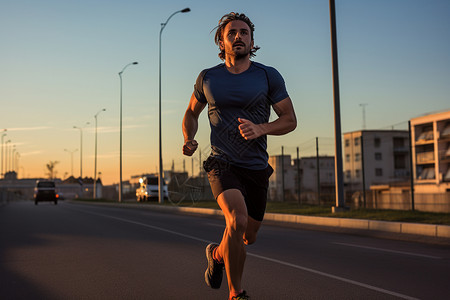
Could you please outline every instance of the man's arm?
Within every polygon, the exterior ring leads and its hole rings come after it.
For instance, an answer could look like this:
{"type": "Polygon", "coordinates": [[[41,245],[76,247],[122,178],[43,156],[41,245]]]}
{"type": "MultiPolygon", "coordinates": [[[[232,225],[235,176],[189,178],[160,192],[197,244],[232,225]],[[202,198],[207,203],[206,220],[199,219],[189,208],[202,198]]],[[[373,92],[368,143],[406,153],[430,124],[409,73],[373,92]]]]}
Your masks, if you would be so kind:
{"type": "Polygon", "coordinates": [[[202,103],[197,100],[193,93],[190,100],[189,104],[184,116],[182,124],[182,128],[184,139],[183,154],[188,156],[192,156],[197,149],[198,145],[194,138],[196,133],[198,129],[198,119],[200,114],[206,106],[206,103],[202,103]]]}
{"type": "Polygon", "coordinates": [[[241,124],[239,125],[240,133],[246,140],[255,139],[263,135],[282,135],[288,133],[292,131],[296,128],[297,124],[296,116],[293,107],[290,97],[288,97],[283,100],[273,105],[274,110],[278,116],[276,120],[272,122],[260,124],[256,124],[246,119],[239,118],[238,120],[241,124]]]}

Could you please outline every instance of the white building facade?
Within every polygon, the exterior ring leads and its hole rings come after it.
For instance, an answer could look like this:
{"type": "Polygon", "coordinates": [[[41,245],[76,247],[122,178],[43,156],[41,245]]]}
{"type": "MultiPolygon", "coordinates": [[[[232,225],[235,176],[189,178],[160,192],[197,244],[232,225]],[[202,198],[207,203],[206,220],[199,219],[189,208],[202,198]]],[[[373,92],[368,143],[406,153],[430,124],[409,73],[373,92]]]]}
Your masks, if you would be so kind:
{"type": "Polygon", "coordinates": [[[350,191],[362,190],[364,180],[367,191],[371,185],[389,184],[397,182],[404,182],[409,180],[410,176],[409,131],[399,130],[364,130],[344,133],[344,182],[350,191]]]}

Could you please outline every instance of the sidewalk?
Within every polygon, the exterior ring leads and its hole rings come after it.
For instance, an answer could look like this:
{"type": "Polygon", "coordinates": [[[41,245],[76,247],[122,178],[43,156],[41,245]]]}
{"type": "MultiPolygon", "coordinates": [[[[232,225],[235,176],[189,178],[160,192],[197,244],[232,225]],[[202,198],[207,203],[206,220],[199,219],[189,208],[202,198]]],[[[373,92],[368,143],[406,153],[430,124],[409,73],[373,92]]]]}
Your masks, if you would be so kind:
{"type": "MultiPolygon", "coordinates": [[[[358,219],[323,217],[308,216],[289,214],[265,213],[264,222],[277,225],[303,225],[326,228],[357,230],[376,233],[385,233],[394,234],[398,237],[426,237],[450,240],[450,226],[444,225],[422,224],[415,223],[397,222],[358,219]]],[[[89,202],[70,200],[67,202],[82,203],[96,205],[100,205],[116,207],[126,207],[152,210],[169,213],[183,213],[199,215],[206,215],[219,217],[223,216],[222,211],[215,209],[186,207],[151,205],[153,204],[127,203],[115,203],[89,202]]]]}

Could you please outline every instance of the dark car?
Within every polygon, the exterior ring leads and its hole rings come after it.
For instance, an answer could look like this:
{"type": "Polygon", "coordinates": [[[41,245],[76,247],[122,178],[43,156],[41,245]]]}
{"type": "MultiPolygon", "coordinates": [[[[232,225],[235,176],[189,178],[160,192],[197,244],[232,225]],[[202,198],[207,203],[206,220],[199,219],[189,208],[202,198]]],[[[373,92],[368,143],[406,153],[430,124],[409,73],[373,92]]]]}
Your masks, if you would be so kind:
{"type": "Polygon", "coordinates": [[[55,206],[57,204],[58,200],[58,194],[56,193],[56,189],[55,182],[53,181],[37,181],[34,193],[35,205],[42,201],[49,201],[54,202],[55,206]]]}

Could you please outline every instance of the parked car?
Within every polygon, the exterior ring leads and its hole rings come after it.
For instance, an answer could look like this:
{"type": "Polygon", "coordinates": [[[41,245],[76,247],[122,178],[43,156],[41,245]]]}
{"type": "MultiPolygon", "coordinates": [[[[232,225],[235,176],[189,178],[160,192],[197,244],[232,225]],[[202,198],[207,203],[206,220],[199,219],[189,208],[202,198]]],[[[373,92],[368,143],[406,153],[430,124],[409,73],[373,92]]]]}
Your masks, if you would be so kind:
{"type": "Polygon", "coordinates": [[[34,192],[34,197],[35,205],[42,201],[49,201],[54,202],[55,205],[57,205],[58,199],[58,195],[56,191],[56,186],[54,181],[45,181],[37,180],[34,192]]]}
{"type": "MultiPolygon", "coordinates": [[[[156,176],[145,176],[139,179],[140,187],[136,189],[136,197],[138,202],[152,200],[158,200],[159,194],[158,177],[156,176]]],[[[163,190],[164,198],[167,199],[168,197],[168,188],[165,182],[163,182],[163,190]]]]}

